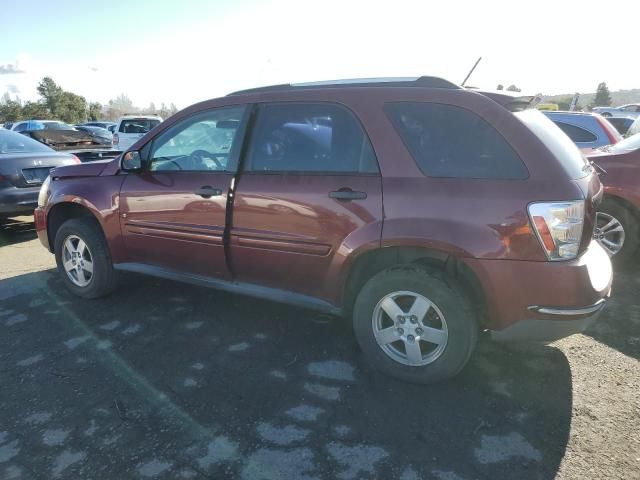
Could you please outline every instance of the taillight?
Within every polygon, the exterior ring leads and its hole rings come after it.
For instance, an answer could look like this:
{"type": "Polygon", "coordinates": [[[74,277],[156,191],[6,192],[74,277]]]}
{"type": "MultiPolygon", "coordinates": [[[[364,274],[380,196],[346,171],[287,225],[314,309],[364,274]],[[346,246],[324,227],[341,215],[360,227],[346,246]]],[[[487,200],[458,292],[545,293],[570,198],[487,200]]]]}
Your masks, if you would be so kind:
{"type": "Polygon", "coordinates": [[[119,141],[119,137],[117,133],[114,133],[112,139],[113,146],[114,145],[118,145],[119,141]]]}
{"type": "Polygon", "coordinates": [[[602,128],[605,132],[610,143],[611,144],[615,144],[620,141],[622,137],[612,124],[607,120],[603,117],[599,115],[596,115],[596,119],[602,128]]]}
{"type": "Polygon", "coordinates": [[[583,231],[585,206],[583,200],[564,202],[537,202],[529,205],[528,210],[533,226],[549,260],[553,261],[574,259],[578,255],[583,231]]]}

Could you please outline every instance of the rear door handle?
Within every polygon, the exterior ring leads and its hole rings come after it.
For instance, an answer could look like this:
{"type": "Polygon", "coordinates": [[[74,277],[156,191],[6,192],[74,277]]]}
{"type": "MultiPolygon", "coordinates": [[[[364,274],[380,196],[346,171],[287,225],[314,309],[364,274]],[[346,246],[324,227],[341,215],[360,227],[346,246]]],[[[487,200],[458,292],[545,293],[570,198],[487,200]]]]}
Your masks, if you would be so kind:
{"type": "Polygon", "coordinates": [[[218,196],[222,195],[222,190],[220,189],[214,188],[210,186],[203,186],[195,191],[194,193],[204,198],[210,198],[213,196],[218,196]]]}
{"type": "Polygon", "coordinates": [[[354,191],[350,189],[339,189],[341,190],[333,191],[329,192],[328,197],[336,199],[345,201],[358,200],[367,199],[367,193],[359,191],[354,191]]]}

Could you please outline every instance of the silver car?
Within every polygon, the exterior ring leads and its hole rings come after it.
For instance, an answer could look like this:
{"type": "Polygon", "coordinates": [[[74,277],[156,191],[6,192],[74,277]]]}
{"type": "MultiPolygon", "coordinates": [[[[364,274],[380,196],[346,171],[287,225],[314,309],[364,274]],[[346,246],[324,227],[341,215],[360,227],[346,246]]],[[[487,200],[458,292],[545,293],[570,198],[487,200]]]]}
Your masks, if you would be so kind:
{"type": "Polygon", "coordinates": [[[628,104],[617,107],[596,107],[592,109],[593,112],[598,113],[605,117],[626,117],[635,118],[640,117],[640,104],[628,104]]]}

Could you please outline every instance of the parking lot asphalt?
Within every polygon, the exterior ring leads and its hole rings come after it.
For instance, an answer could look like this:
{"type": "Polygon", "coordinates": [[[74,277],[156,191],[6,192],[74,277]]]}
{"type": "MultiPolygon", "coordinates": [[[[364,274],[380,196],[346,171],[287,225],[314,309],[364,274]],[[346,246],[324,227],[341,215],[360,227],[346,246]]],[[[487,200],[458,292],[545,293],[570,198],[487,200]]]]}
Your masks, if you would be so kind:
{"type": "Polygon", "coordinates": [[[217,479],[459,479],[640,478],[640,326],[639,275],[617,272],[612,300],[602,319],[587,332],[547,346],[504,347],[482,338],[469,366],[453,381],[431,386],[410,385],[384,376],[367,367],[346,321],[283,305],[135,275],[126,276],[120,289],[106,299],[82,300],[68,294],[54,269],[54,259],[37,241],[30,218],[23,218],[0,231],[0,478],[53,479],[204,478],[217,479]]]}

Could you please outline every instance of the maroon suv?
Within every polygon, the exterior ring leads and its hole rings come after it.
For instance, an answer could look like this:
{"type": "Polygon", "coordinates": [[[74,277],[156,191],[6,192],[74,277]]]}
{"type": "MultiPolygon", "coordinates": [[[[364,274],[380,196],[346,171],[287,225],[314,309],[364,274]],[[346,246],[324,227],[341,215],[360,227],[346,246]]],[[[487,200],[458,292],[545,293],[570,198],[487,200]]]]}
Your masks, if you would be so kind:
{"type": "Polygon", "coordinates": [[[80,296],[93,299],[114,290],[117,271],[138,272],[316,309],[352,318],[356,337],[371,364],[397,377],[425,383],[453,376],[461,370],[472,354],[479,330],[490,330],[497,339],[551,341],[583,330],[601,310],[610,292],[612,272],[608,255],[592,238],[596,208],[603,191],[597,175],[575,146],[552,122],[533,109],[512,113],[503,98],[466,90],[439,78],[423,77],[416,79],[286,85],[244,91],[191,106],[153,129],[116,161],[57,168],[43,187],[35,218],[41,242],[55,254],[58,268],[69,290],[80,296]]]}

